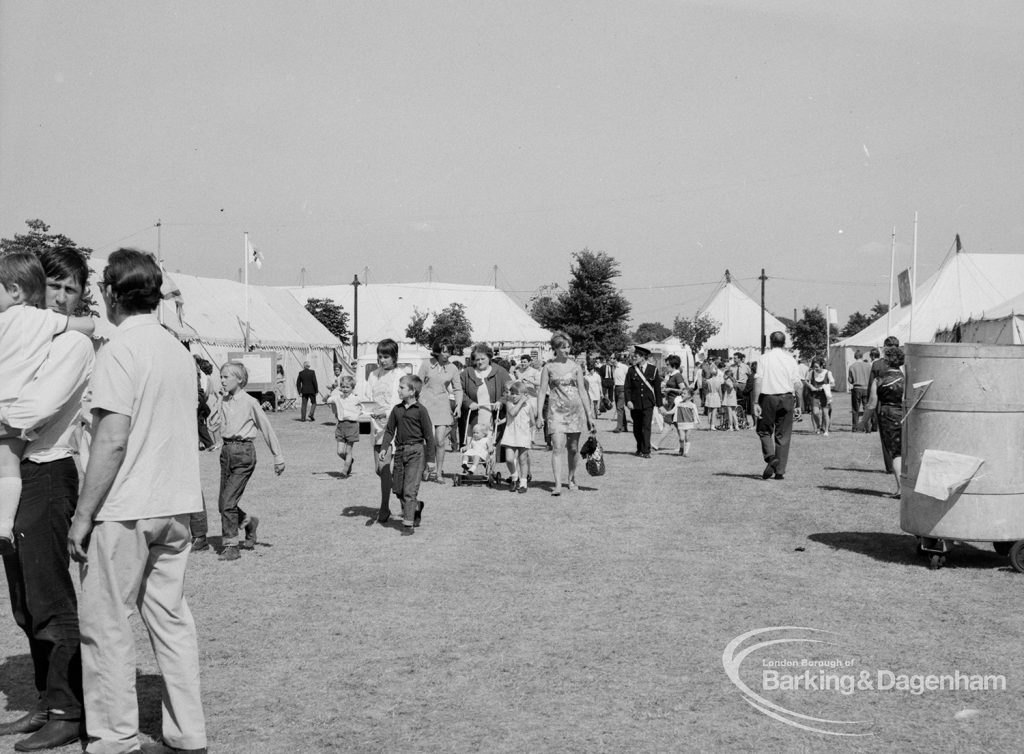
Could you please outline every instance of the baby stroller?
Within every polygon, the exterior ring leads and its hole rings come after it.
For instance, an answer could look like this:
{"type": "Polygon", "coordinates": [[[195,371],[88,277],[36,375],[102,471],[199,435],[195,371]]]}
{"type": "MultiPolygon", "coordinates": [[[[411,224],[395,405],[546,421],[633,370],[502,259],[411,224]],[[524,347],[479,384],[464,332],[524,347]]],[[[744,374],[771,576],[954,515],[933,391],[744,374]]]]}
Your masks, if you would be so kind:
{"type": "MultiPolygon", "coordinates": [[[[489,430],[486,436],[488,441],[488,449],[483,464],[483,473],[471,473],[464,468],[453,476],[453,486],[472,485],[484,485],[491,487],[501,483],[501,475],[498,460],[500,449],[497,444],[500,426],[504,424],[504,418],[499,418],[499,410],[493,410],[489,430]]],[[[467,432],[467,437],[464,445],[460,450],[460,458],[469,450],[473,439],[472,432],[467,432]]]]}

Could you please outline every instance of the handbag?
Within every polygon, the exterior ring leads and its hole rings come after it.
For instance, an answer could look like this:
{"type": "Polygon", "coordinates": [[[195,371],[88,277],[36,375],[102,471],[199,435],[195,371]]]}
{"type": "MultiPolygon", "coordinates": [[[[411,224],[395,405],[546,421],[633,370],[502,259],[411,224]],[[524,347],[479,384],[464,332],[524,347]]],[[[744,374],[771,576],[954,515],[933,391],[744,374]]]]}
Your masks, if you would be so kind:
{"type": "Polygon", "coordinates": [[[664,417],[660,410],[657,407],[652,414],[652,428],[657,432],[663,432],[665,428],[665,422],[664,417]]]}
{"type": "Polygon", "coordinates": [[[602,396],[600,400],[599,409],[601,413],[608,411],[614,407],[610,399],[606,396],[602,396]]]}
{"type": "Polygon", "coordinates": [[[586,460],[585,465],[588,472],[591,476],[603,476],[606,472],[606,465],[604,459],[603,449],[595,438],[590,438],[594,440],[594,448],[585,456],[586,460]]]}

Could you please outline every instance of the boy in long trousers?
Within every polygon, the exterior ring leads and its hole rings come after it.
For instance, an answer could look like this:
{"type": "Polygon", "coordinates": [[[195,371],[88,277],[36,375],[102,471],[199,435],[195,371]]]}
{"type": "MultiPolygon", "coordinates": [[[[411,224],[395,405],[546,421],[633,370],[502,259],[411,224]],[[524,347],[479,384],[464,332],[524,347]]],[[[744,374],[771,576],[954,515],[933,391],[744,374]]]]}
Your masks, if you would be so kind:
{"type": "Polygon", "coordinates": [[[422,383],[418,376],[405,375],[400,378],[398,393],[402,402],[392,410],[387,422],[378,459],[385,461],[389,446],[395,441],[392,476],[393,492],[402,504],[404,534],[413,534],[413,528],[420,524],[424,502],[417,500],[424,464],[431,469],[435,468],[434,458],[435,440],[432,421],[426,409],[417,402],[422,383]]]}
{"type": "Polygon", "coordinates": [[[253,441],[258,434],[262,435],[274,457],[274,471],[278,476],[285,470],[285,463],[278,439],[259,403],[243,389],[248,381],[248,371],[241,362],[228,362],[221,368],[221,381],[225,395],[221,403],[223,434],[223,446],[221,450],[221,479],[219,501],[222,523],[223,548],[220,560],[236,560],[240,558],[239,547],[252,550],[256,542],[256,532],[259,522],[258,517],[248,515],[237,505],[256,466],[256,457],[253,441]],[[238,531],[240,520],[246,534],[244,542],[238,543],[238,531]]]}

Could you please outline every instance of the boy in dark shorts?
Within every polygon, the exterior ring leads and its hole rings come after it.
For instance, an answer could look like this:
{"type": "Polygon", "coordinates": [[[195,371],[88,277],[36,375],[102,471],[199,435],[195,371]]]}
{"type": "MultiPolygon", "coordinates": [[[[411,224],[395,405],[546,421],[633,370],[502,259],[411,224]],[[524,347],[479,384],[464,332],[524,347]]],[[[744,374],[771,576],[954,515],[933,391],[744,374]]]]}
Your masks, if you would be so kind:
{"type": "MultiPolygon", "coordinates": [[[[422,383],[418,376],[405,375],[400,378],[399,393],[402,403],[394,407],[388,419],[381,445],[380,460],[384,461],[392,440],[395,444],[393,460],[392,485],[393,492],[402,503],[404,534],[412,534],[414,526],[420,525],[423,503],[417,499],[424,463],[427,459],[434,459],[435,441],[432,421],[426,409],[417,402],[422,383]]],[[[435,463],[431,460],[427,462],[428,468],[435,469],[435,463]]]]}
{"type": "Polygon", "coordinates": [[[341,477],[346,478],[351,474],[354,459],[353,446],[359,439],[359,418],[361,411],[358,397],[354,394],[355,382],[354,378],[348,374],[339,377],[338,386],[329,396],[326,402],[333,408],[337,421],[335,432],[335,437],[337,444],[337,453],[342,463],[341,477]]]}

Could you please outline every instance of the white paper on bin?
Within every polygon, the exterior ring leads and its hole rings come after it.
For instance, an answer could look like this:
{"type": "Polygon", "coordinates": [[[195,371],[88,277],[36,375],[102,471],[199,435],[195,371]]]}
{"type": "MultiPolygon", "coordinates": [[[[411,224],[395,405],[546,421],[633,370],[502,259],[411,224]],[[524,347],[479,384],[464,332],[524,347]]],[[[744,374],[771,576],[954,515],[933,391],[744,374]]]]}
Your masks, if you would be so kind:
{"type": "Polygon", "coordinates": [[[914,491],[944,501],[963,488],[973,478],[984,462],[981,458],[943,450],[925,449],[914,491]]]}

